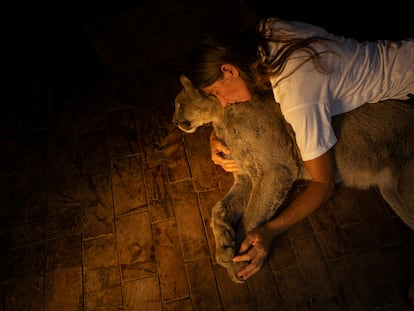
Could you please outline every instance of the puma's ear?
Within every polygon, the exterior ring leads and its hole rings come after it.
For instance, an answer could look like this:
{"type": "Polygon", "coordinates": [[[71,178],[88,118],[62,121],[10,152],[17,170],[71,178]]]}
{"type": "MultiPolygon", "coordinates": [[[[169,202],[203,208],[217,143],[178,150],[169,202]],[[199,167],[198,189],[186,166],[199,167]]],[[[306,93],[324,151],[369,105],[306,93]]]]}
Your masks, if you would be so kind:
{"type": "Polygon", "coordinates": [[[185,89],[190,90],[194,89],[194,88],[190,80],[187,76],[183,75],[180,76],[180,81],[182,85],[185,89]]]}

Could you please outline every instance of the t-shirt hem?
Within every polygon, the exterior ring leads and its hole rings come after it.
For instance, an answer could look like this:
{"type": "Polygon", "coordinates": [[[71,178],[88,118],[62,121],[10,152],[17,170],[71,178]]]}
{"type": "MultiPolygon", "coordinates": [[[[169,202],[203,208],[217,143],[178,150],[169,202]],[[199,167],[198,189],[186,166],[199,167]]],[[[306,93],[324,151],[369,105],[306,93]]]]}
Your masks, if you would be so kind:
{"type": "Polygon", "coordinates": [[[335,141],[331,144],[327,145],[323,148],[319,148],[319,149],[313,152],[305,154],[304,156],[302,153],[302,159],[303,161],[307,161],[315,159],[319,157],[331,149],[336,143],[336,141],[335,141]]]}

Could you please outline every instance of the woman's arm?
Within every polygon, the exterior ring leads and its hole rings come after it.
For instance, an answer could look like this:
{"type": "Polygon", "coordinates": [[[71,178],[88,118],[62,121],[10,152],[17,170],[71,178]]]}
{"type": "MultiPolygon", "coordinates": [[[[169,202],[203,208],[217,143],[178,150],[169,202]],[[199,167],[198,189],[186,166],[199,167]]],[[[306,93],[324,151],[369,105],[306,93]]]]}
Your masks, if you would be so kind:
{"type": "Polygon", "coordinates": [[[223,153],[225,155],[230,155],[230,151],[222,142],[218,140],[215,134],[215,131],[213,130],[210,135],[210,140],[211,158],[213,162],[217,165],[221,166],[225,171],[230,172],[236,172],[238,171],[238,167],[236,163],[230,156],[228,157],[223,157],[223,153]]]}
{"type": "Polygon", "coordinates": [[[264,225],[253,230],[249,233],[241,245],[239,255],[234,257],[233,261],[237,262],[246,261],[252,261],[246,266],[238,272],[238,276],[246,280],[259,271],[268,254],[271,243],[274,238],[284,232],[292,226],[305,218],[315,211],[333,195],[335,190],[334,177],[334,167],[332,155],[332,151],[329,151],[318,158],[304,162],[310,174],[312,179],[305,191],[295,200],[276,218],[270,221],[264,225]]]}

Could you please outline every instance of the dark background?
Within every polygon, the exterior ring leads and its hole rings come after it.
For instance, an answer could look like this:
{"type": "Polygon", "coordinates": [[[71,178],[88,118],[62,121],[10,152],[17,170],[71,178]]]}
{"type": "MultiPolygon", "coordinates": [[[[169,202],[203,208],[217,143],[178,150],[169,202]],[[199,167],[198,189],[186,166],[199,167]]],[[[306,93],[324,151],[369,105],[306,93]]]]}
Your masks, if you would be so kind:
{"type": "MultiPolygon", "coordinates": [[[[146,10],[149,4],[158,2],[160,7],[164,8],[170,4],[175,6],[178,1],[157,1],[151,0],[129,1],[109,1],[105,2],[95,1],[44,1],[31,2],[27,1],[1,7],[1,63],[0,77],[3,87],[13,83],[46,83],[58,79],[91,79],[107,67],[85,33],[85,27],[97,20],[102,20],[115,14],[122,14],[132,10],[146,10]]],[[[387,2],[386,5],[371,1],[307,1],[303,0],[291,1],[245,0],[248,7],[260,17],[271,15],[313,23],[322,26],[335,33],[356,38],[360,40],[374,39],[399,39],[414,35],[413,24],[413,13],[406,3],[401,0],[387,2]]],[[[127,29],[132,37],[136,29],[132,27],[127,29]]],[[[237,7],[232,14],[238,15],[237,7]]],[[[182,18],[176,22],[186,23],[182,18]]],[[[168,24],[159,27],[168,29],[168,24]]],[[[217,13],[222,9],[217,6],[217,13]]],[[[209,3],[199,1],[200,4],[209,3]]],[[[167,35],[173,37],[174,33],[167,35]]]]}

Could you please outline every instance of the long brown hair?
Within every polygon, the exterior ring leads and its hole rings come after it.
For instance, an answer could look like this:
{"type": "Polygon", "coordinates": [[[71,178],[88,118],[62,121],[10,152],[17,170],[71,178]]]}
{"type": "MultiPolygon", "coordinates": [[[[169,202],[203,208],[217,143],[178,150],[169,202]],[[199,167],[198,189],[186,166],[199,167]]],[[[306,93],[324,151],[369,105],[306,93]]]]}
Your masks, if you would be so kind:
{"type": "Polygon", "coordinates": [[[194,86],[199,89],[210,85],[223,77],[220,69],[222,64],[231,64],[237,67],[242,77],[249,86],[254,88],[255,81],[254,72],[252,71],[253,65],[257,60],[257,40],[255,40],[255,34],[254,30],[250,30],[243,32],[230,32],[223,30],[202,34],[198,40],[194,44],[190,53],[190,71],[189,76],[194,86]]]}
{"type": "MultiPolygon", "coordinates": [[[[188,74],[194,86],[199,89],[203,88],[212,84],[218,80],[222,79],[221,65],[228,63],[237,67],[242,77],[253,93],[259,90],[270,90],[273,86],[269,84],[270,77],[278,76],[282,74],[288,60],[293,54],[299,51],[304,51],[308,55],[300,65],[309,61],[313,62],[316,69],[323,72],[326,71],[321,62],[321,55],[327,51],[318,52],[312,44],[328,39],[317,37],[302,39],[287,37],[271,37],[260,31],[254,29],[237,33],[221,30],[204,34],[195,42],[190,53],[190,71],[188,74]],[[275,55],[270,58],[265,56],[270,52],[265,50],[270,42],[281,43],[282,48],[279,49],[275,55]]],[[[293,71],[288,74],[292,74],[297,68],[293,71]]]]}
{"type": "MultiPolygon", "coordinates": [[[[315,48],[317,44],[323,44],[324,41],[332,41],[331,39],[315,36],[307,38],[299,38],[292,36],[270,34],[263,25],[268,21],[266,19],[261,21],[262,26],[257,27],[259,28],[257,36],[258,40],[258,51],[257,60],[252,65],[252,70],[255,74],[257,85],[262,88],[266,88],[270,85],[269,81],[271,77],[277,77],[283,75],[282,79],[278,79],[277,83],[291,75],[301,66],[311,60],[316,70],[323,73],[329,73],[329,70],[322,61],[322,56],[333,51],[323,50],[319,51],[315,48]],[[292,56],[292,55],[300,51],[305,53],[306,57],[301,54],[302,62],[290,72],[286,73],[284,70],[287,62],[292,56]],[[276,54],[269,57],[270,51],[266,49],[271,43],[278,44],[279,48],[276,52],[276,54]]],[[[275,87],[275,84],[270,87],[275,87]]]]}

